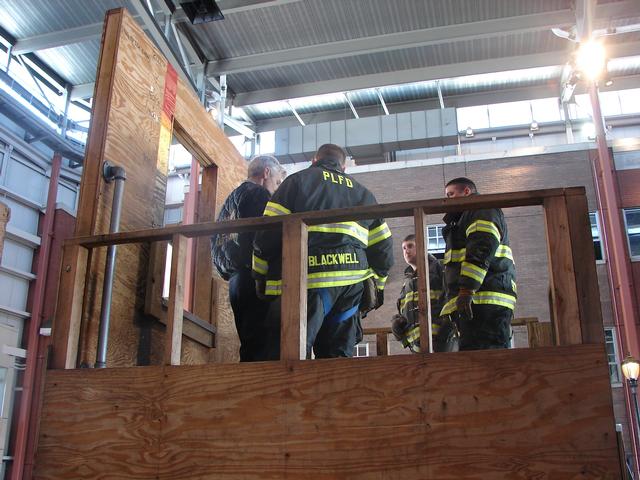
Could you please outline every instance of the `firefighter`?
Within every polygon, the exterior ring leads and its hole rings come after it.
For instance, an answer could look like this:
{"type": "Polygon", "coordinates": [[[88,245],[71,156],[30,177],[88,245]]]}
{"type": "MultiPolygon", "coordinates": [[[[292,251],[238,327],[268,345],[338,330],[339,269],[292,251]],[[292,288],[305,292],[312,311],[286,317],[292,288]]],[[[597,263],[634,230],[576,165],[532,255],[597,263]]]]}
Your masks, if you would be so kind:
{"type": "MultiPolygon", "coordinates": [[[[398,313],[392,318],[392,331],[396,339],[415,353],[420,352],[420,340],[418,310],[418,279],[417,272],[415,234],[410,234],[402,242],[403,257],[408,266],[404,272],[405,276],[404,283],[397,304],[398,313]]],[[[458,351],[457,329],[448,317],[439,317],[444,298],[443,283],[443,266],[437,258],[429,253],[428,258],[429,272],[430,306],[432,321],[433,348],[435,352],[458,351]]]]}
{"type": "MultiPolygon", "coordinates": [[[[375,282],[377,306],[382,303],[384,284],[393,262],[391,233],[384,219],[348,221],[308,226],[307,358],[311,357],[312,349],[316,358],[352,357],[355,345],[362,339],[359,310],[365,282],[375,282]]],[[[264,214],[268,216],[283,215],[299,212],[377,204],[374,195],[350,176],[344,173],[346,158],[344,150],[337,145],[325,144],[318,149],[310,167],[288,177],[267,204],[264,214]]],[[[267,297],[273,298],[281,294],[281,258],[282,244],[281,233],[277,231],[262,231],[255,234],[253,268],[257,289],[267,297]]]]}
{"type": "MultiPolygon", "coordinates": [[[[446,243],[446,250],[443,262],[444,270],[445,304],[440,315],[449,315],[457,322],[460,333],[460,350],[509,348],[511,332],[510,326],[516,302],[515,268],[506,223],[501,209],[483,209],[449,213],[444,218],[443,236],[446,243]]],[[[469,178],[459,177],[448,182],[445,188],[447,198],[465,197],[477,194],[477,188],[469,178]]]]}
{"type": "MultiPolygon", "coordinates": [[[[276,333],[270,331],[267,320],[270,303],[257,298],[251,271],[251,263],[254,232],[214,235],[211,239],[211,251],[214,266],[222,278],[229,281],[229,297],[240,342],[240,362],[271,360],[278,360],[278,351],[268,351],[269,344],[263,338],[276,333]]],[[[229,195],[223,205],[217,221],[232,220],[236,219],[261,216],[270,197],[283,180],[286,172],[277,159],[271,156],[258,156],[251,160],[248,166],[248,178],[229,195]]]]}

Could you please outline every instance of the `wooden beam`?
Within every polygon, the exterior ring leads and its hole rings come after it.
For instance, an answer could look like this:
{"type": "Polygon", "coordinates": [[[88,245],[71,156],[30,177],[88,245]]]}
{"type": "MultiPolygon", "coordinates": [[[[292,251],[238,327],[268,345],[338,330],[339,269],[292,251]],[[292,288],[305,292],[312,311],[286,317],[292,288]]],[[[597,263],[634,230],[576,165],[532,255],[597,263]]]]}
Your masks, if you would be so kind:
{"type": "Polygon", "coordinates": [[[85,289],[85,283],[89,252],[86,248],[78,246],[63,246],[62,265],[55,316],[52,328],[52,358],[49,367],[57,369],[71,369],[76,367],[85,289]]]}
{"type": "Polygon", "coordinates": [[[567,195],[566,200],[572,249],[573,264],[575,275],[583,343],[604,343],[604,332],[595,255],[591,234],[591,229],[586,195],[567,195]]]}
{"type": "MultiPolygon", "coordinates": [[[[301,220],[308,225],[313,225],[337,221],[356,220],[381,217],[388,218],[414,216],[414,208],[422,208],[425,214],[435,214],[466,210],[472,210],[492,208],[505,208],[538,205],[542,205],[545,199],[570,194],[584,194],[584,186],[531,191],[482,195],[476,195],[469,197],[448,199],[444,198],[337,209],[297,213],[287,216],[287,218],[301,220]]],[[[202,223],[191,225],[167,227],[74,238],[65,241],[65,245],[78,244],[88,247],[106,246],[112,244],[121,244],[170,240],[174,234],[178,233],[188,237],[211,235],[215,233],[247,232],[259,229],[277,229],[284,220],[281,216],[242,219],[231,221],[202,223]]]]}
{"type": "Polygon", "coordinates": [[[169,301],[167,316],[167,323],[165,337],[164,363],[167,365],[180,365],[183,322],[183,311],[184,285],[186,266],[187,238],[181,235],[175,235],[172,242],[173,250],[171,266],[169,301]]]}
{"type": "Polygon", "coordinates": [[[281,325],[281,337],[280,360],[298,360],[306,358],[307,302],[307,280],[308,234],[307,225],[298,219],[285,218],[283,223],[282,276],[281,325]]]}
{"type": "Polygon", "coordinates": [[[424,212],[420,207],[414,210],[415,241],[416,253],[418,296],[418,316],[420,328],[420,352],[433,353],[431,317],[429,286],[429,272],[427,248],[425,241],[425,235],[424,212]]]}
{"type": "MultiPolygon", "coordinates": [[[[194,285],[193,313],[211,324],[216,325],[215,305],[217,301],[217,291],[212,264],[210,238],[206,236],[196,238],[196,259],[194,285]]],[[[213,165],[202,169],[202,189],[198,197],[198,202],[195,222],[211,222],[215,220],[218,170],[217,166],[213,165]]]]}
{"type": "Polygon", "coordinates": [[[376,352],[377,356],[385,356],[389,354],[388,349],[388,333],[383,333],[381,332],[376,334],[376,352]]]}
{"type": "Polygon", "coordinates": [[[576,283],[571,240],[569,228],[569,221],[566,202],[564,196],[545,198],[544,205],[544,210],[550,277],[552,317],[555,321],[556,344],[562,345],[582,344],[582,332],[580,318],[580,311],[577,298],[576,283]]]}

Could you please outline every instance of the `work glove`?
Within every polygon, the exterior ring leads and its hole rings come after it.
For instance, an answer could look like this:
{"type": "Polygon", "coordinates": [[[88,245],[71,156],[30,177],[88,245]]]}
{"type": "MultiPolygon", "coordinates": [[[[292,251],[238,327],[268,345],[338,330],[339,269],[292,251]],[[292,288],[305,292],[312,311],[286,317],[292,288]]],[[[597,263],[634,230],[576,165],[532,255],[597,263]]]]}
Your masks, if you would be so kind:
{"type": "Polygon", "coordinates": [[[460,318],[469,321],[473,319],[472,305],[473,291],[465,288],[460,288],[456,302],[457,311],[460,318]]]}
{"type": "Polygon", "coordinates": [[[402,341],[405,336],[405,332],[408,326],[408,320],[402,315],[397,314],[392,317],[392,324],[391,328],[394,336],[398,341],[402,341]]]}
{"type": "Polygon", "coordinates": [[[360,302],[359,309],[363,319],[372,310],[376,308],[376,301],[377,303],[376,294],[376,287],[373,278],[367,278],[363,283],[363,291],[360,302]]]}

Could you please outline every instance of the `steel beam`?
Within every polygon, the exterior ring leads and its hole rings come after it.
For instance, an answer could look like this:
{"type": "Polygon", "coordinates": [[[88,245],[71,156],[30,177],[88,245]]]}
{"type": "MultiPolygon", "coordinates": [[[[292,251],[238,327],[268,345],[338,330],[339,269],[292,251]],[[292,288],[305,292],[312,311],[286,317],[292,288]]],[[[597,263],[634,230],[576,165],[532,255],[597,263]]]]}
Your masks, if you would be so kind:
{"type": "Polygon", "coordinates": [[[383,35],[364,37],[341,41],[262,53],[258,54],[215,61],[209,64],[207,74],[212,75],[239,73],[300,63],[305,63],[338,58],[446,43],[465,40],[474,40],[502,35],[549,29],[553,27],[574,23],[575,19],[574,12],[568,9],[529,15],[503,18],[477,22],[444,26],[383,35]]]}
{"type": "MultiPolygon", "coordinates": [[[[569,43],[566,50],[559,50],[536,54],[506,57],[452,64],[438,65],[427,67],[344,78],[300,84],[285,87],[237,93],[233,104],[240,106],[337,92],[380,87],[402,83],[410,83],[479,74],[499,72],[532,68],[563,65],[569,57],[569,43]]],[[[636,42],[609,45],[608,49],[610,58],[640,55],[640,43],[636,42]]]]}
{"type": "Polygon", "coordinates": [[[168,42],[162,30],[155,20],[153,14],[148,9],[145,0],[131,0],[131,6],[136,14],[139,16],[143,26],[147,29],[147,33],[153,40],[162,53],[185,83],[189,85],[197,96],[198,95],[196,86],[189,73],[185,69],[180,60],[168,42]]]}
{"type": "Polygon", "coordinates": [[[70,100],[72,101],[92,98],[94,93],[95,82],[91,82],[93,83],[89,83],[74,85],[71,87],[70,96],[70,100]]]}
{"type": "Polygon", "coordinates": [[[18,39],[13,47],[12,54],[19,55],[41,50],[58,47],[71,44],[79,43],[100,38],[103,28],[103,23],[99,22],[74,28],[56,31],[40,35],[18,39]]]}

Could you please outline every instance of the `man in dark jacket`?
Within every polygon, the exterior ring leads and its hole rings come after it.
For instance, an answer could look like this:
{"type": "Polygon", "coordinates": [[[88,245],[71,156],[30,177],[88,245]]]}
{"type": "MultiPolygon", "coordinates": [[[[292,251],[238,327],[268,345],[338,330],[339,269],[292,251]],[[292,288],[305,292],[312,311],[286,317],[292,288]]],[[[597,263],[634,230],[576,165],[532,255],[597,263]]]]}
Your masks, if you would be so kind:
{"type": "MultiPolygon", "coordinates": [[[[392,330],[396,339],[415,353],[420,352],[420,339],[418,309],[418,291],[417,256],[415,238],[415,234],[410,234],[403,240],[402,247],[404,259],[408,266],[404,272],[405,276],[404,283],[397,303],[398,313],[392,318],[392,330]]],[[[433,348],[435,352],[457,351],[458,347],[457,329],[448,317],[439,317],[444,302],[443,279],[443,266],[437,258],[429,253],[428,257],[429,271],[430,307],[432,322],[433,348]]]]}
{"type": "MultiPolygon", "coordinates": [[[[267,314],[270,303],[257,298],[251,271],[251,262],[254,232],[243,233],[219,234],[212,236],[211,243],[213,264],[222,278],[229,281],[229,295],[240,343],[240,361],[257,361],[277,359],[278,352],[268,350],[269,343],[266,338],[273,334],[267,323],[267,314]]],[[[217,221],[231,220],[261,216],[270,197],[280,184],[286,173],[284,169],[273,156],[257,156],[248,164],[248,178],[229,195],[223,205],[217,221]]]]}
{"type": "MultiPolygon", "coordinates": [[[[310,358],[312,349],[317,358],[352,356],[355,345],[362,339],[359,313],[364,281],[373,278],[381,295],[388,272],[393,263],[391,233],[383,219],[348,221],[308,226],[308,241],[307,357],[310,358]]],[[[269,216],[309,211],[377,204],[372,193],[344,172],[346,157],[344,150],[337,145],[325,144],[319,148],[310,167],[288,177],[267,204],[264,214],[269,216]]],[[[261,231],[256,234],[254,245],[253,271],[258,285],[264,285],[265,295],[274,297],[281,294],[281,260],[282,244],[281,233],[277,231],[261,231]]]]}
{"type": "MultiPolygon", "coordinates": [[[[446,243],[444,266],[445,303],[440,315],[450,315],[456,319],[460,332],[460,350],[468,350],[498,348],[509,348],[511,332],[510,326],[516,302],[515,268],[506,223],[501,209],[485,209],[451,213],[444,216],[443,236],[446,243]]],[[[449,199],[477,194],[476,185],[470,180],[461,176],[447,183],[445,193],[449,199]]]]}

